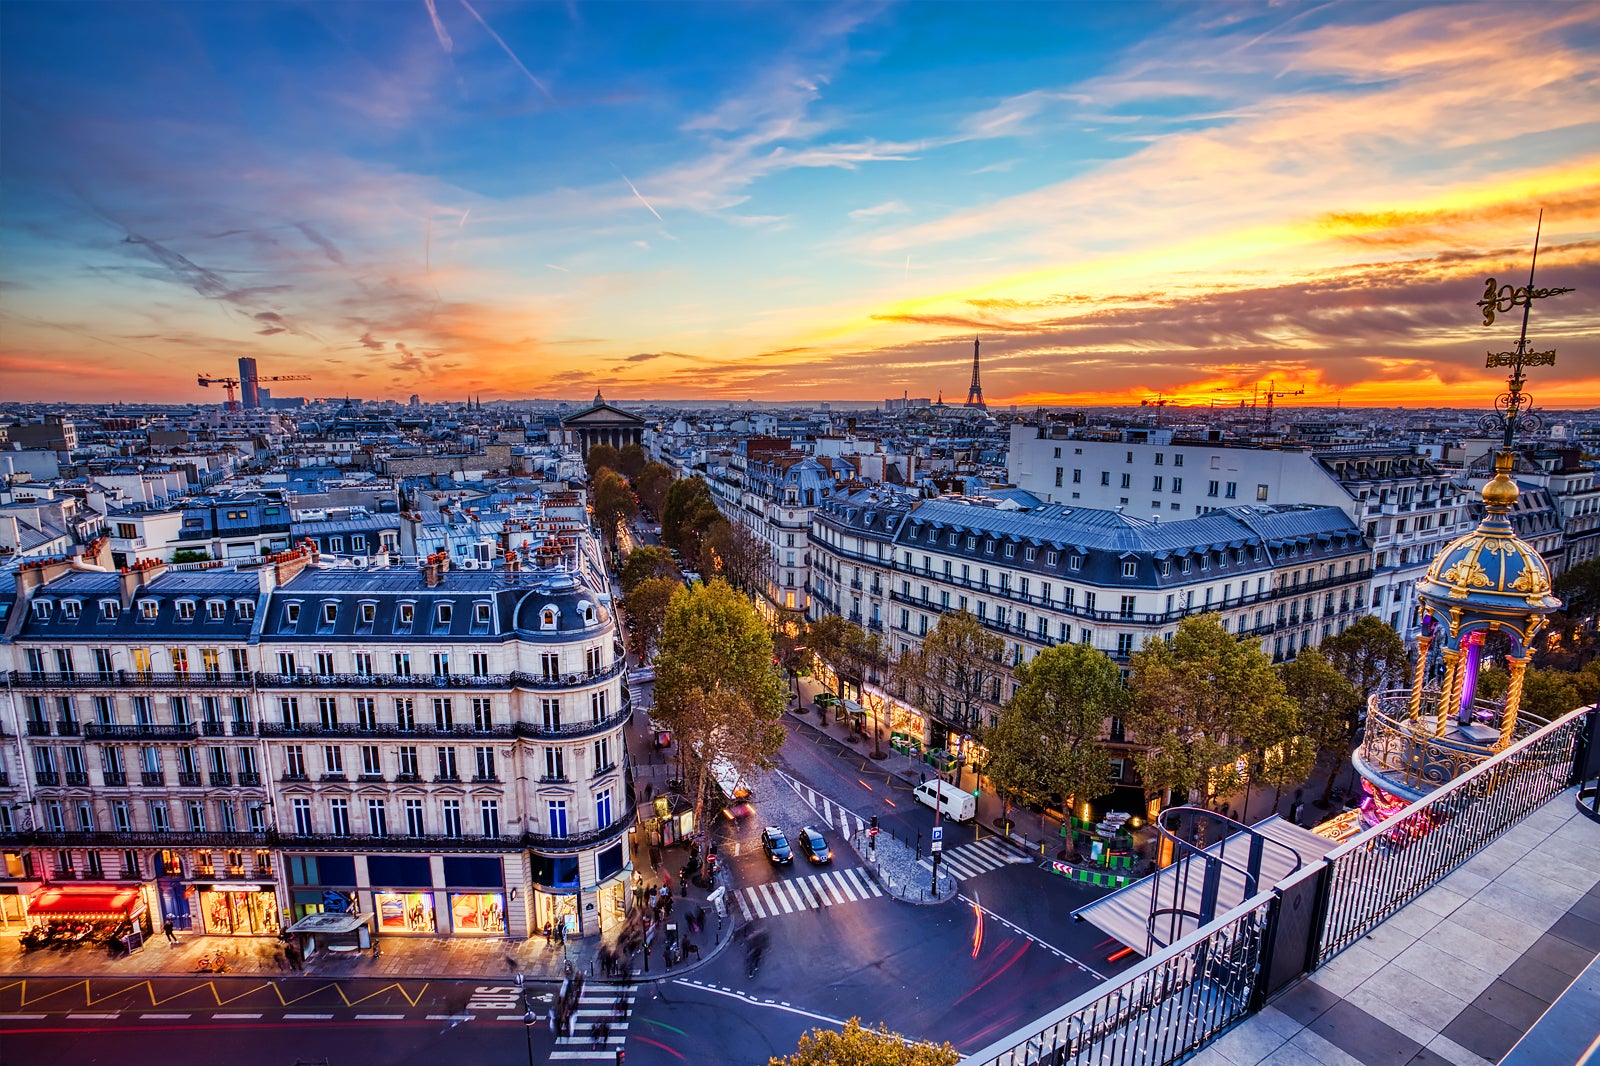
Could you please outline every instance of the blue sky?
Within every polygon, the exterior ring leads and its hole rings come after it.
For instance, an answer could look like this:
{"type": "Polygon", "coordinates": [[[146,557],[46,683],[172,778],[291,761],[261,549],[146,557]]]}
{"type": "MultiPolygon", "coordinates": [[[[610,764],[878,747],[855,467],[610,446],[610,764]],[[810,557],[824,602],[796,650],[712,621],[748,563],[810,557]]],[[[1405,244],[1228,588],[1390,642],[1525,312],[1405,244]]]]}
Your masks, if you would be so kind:
{"type": "Polygon", "coordinates": [[[518,4],[420,0],[361,4],[6,4],[0,8],[0,388],[18,398],[215,398],[192,381],[252,354],[267,372],[312,374],[312,395],[565,396],[851,399],[964,392],[972,335],[984,335],[988,395],[1018,402],[1129,401],[1160,391],[1195,397],[1268,379],[1306,386],[1309,402],[1485,401],[1496,389],[1480,368],[1486,337],[1472,310],[1485,274],[1524,269],[1538,206],[1547,207],[1545,279],[1581,290],[1539,311],[1545,338],[1567,342],[1544,402],[1600,403],[1596,249],[1600,242],[1600,15],[1591,4],[1516,5],[1288,4],[518,4]]]}

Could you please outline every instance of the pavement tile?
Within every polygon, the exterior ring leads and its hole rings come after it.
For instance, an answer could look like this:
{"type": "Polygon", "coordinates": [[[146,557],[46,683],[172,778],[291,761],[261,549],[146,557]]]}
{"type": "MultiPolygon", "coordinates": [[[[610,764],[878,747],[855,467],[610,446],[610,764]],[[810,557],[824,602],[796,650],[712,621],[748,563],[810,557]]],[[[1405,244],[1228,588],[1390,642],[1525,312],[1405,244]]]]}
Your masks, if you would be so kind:
{"type": "Polygon", "coordinates": [[[1359,942],[1362,947],[1385,959],[1392,959],[1415,943],[1418,939],[1386,920],[1363,937],[1359,942]]]}
{"type": "Polygon", "coordinates": [[[1421,1044],[1352,1003],[1342,1001],[1318,1017],[1308,1029],[1360,1062],[1373,1066],[1402,1066],[1421,1049],[1421,1044]]]}
{"type": "Polygon", "coordinates": [[[1600,923],[1569,912],[1550,927],[1548,933],[1600,955],[1600,923]]]}
{"type": "Polygon", "coordinates": [[[1514,954],[1502,945],[1452,918],[1441,923],[1426,935],[1425,939],[1428,944],[1487,973],[1497,973],[1514,954]]]}
{"type": "Polygon", "coordinates": [[[1494,982],[1472,1002],[1472,1006],[1517,1028],[1521,1033],[1525,1033],[1549,1006],[1548,1002],[1502,979],[1494,982]]]}
{"type": "Polygon", "coordinates": [[[1250,1019],[1253,1024],[1260,1025],[1280,1035],[1287,1040],[1297,1034],[1304,1026],[1299,1022],[1280,1011],[1272,1005],[1268,1005],[1250,1019]]]}
{"type": "Polygon", "coordinates": [[[1538,939],[1544,930],[1510,915],[1504,914],[1474,900],[1470,900],[1464,904],[1446,921],[1464,927],[1517,953],[1521,952],[1538,939]]]}
{"type": "Polygon", "coordinates": [[[1523,1031],[1493,1016],[1474,1006],[1468,1005],[1441,1034],[1467,1050],[1478,1054],[1492,1062],[1498,1062],[1523,1035],[1523,1031]]]}
{"type": "Polygon", "coordinates": [[[1532,862],[1510,870],[1496,878],[1494,885],[1511,887],[1534,899],[1546,901],[1557,905],[1564,911],[1585,895],[1588,886],[1580,887],[1551,879],[1532,862]]]}
{"type": "Polygon", "coordinates": [[[1253,1019],[1247,1019],[1210,1045],[1230,1061],[1240,1066],[1255,1066],[1259,1063],[1276,1061],[1275,1053],[1287,1041],[1284,1036],[1266,1027],[1257,1025],[1253,1019]]]}
{"type": "Polygon", "coordinates": [[[1440,884],[1422,894],[1413,901],[1413,905],[1419,906],[1442,916],[1448,916],[1471,897],[1474,893],[1457,891],[1448,885],[1440,884]]]}
{"type": "Polygon", "coordinates": [[[1471,1000],[1450,989],[1414,975],[1396,965],[1384,969],[1349,994],[1347,1001],[1420,1042],[1439,1032],[1452,1021],[1463,1003],[1471,1000]]]}
{"type": "MultiPolygon", "coordinates": [[[[1429,930],[1443,920],[1444,916],[1423,908],[1407,906],[1394,914],[1385,923],[1394,927],[1414,937],[1421,937],[1429,930]]],[[[1470,905],[1470,901],[1462,906],[1470,905]]]]}
{"type": "Polygon", "coordinates": [[[1532,963],[1546,966],[1571,978],[1576,978],[1594,959],[1595,953],[1552,934],[1547,933],[1524,953],[1522,958],[1532,963]]]}
{"type": "Polygon", "coordinates": [[[1572,983],[1574,977],[1526,955],[1519,958],[1501,975],[1500,979],[1548,1003],[1553,1003],[1572,983]]]}
{"type": "Polygon", "coordinates": [[[1546,929],[1567,912],[1572,902],[1561,903],[1534,896],[1513,885],[1498,881],[1475,894],[1474,900],[1495,911],[1516,916],[1518,920],[1537,927],[1546,929]]]}
{"type": "Polygon", "coordinates": [[[1296,1051],[1306,1055],[1308,1059],[1323,1066],[1366,1066],[1365,1061],[1351,1054],[1310,1029],[1306,1029],[1286,1046],[1286,1050],[1296,1051]]]}
{"type": "Polygon", "coordinates": [[[1273,1005],[1284,1014],[1306,1026],[1341,1000],[1337,994],[1322,987],[1315,982],[1302,980],[1273,1001],[1273,1005]]]}
{"type": "Polygon", "coordinates": [[[1490,1061],[1461,1046],[1446,1036],[1441,1035],[1428,1042],[1427,1049],[1454,1066],[1494,1066],[1490,1061]]]}
{"type": "Polygon", "coordinates": [[[1406,1066],[1451,1066],[1451,1061],[1425,1047],[1407,1062],[1406,1066]]]}
{"type": "Polygon", "coordinates": [[[1497,974],[1468,963],[1434,943],[1423,940],[1394,960],[1394,966],[1451,994],[1460,1002],[1468,1002],[1494,981],[1497,974]]]}
{"type": "Polygon", "coordinates": [[[1342,996],[1346,995],[1388,963],[1387,959],[1366,948],[1359,942],[1347,948],[1310,975],[1310,979],[1330,992],[1342,996]]]}

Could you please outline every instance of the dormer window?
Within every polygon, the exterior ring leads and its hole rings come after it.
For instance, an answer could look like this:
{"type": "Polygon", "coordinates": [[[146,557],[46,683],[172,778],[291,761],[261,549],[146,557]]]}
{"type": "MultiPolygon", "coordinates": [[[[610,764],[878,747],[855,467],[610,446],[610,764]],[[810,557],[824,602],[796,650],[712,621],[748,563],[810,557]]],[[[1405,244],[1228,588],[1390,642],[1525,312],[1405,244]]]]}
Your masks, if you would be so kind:
{"type": "Polygon", "coordinates": [[[158,611],[158,602],[152,599],[145,599],[140,601],[139,606],[140,616],[142,620],[149,621],[155,621],[158,611]]]}
{"type": "Polygon", "coordinates": [[[556,629],[558,617],[558,609],[552,605],[547,605],[541,609],[540,616],[540,629],[544,631],[552,631],[556,629]]]}
{"type": "Polygon", "coordinates": [[[255,603],[249,600],[239,600],[235,602],[235,609],[236,615],[240,621],[249,621],[253,619],[255,603]]]}
{"type": "Polygon", "coordinates": [[[587,601],[582,601],[579,606],[579,613],[585,625],[592,625],[596,623],[597,619],[597,613],[594,604],[587,601]]]}
{"type": "Polygon", "coordinates": [[[220,622],[225,620],[226,612],[226,605],[225,601],[219,600],[209,600],[207,603],[207,612],[208,620],[214,622],[220,622]]]}
{"type": "Polygon", "coordinates": [[[474,603],[474,611],[473,624],[476,626],[485,626],[489,625],[491,616],[491,605],[486,602],[474,603]]]}
{"type": "Polygon", "coordinates": [[[1006,558],[1015,558],[1015,545],[1008,542],[1005,546],[1004,554],[1006,558]]]}
{"type": "Polygon", "coordinates": [[[1058,553],[1055,551],[1049,551],[1046,555],[1046,565],[1052,567],[1056,566],[1058,563],[1058,553]]]}
{"type": "Polygon", "coordinates": [[[442,627],[448,627],[451,623],[453,612],[452,604],[445,602],[436,605],[435,614],[435,625],[442,627]]]}
{"type": "Polygon", "coordinates": [[[100,616],[103,621],[114,621],[118,617],[119,609],[119,605],[118,601],[111,599],[104,599],[99,601],[100,609],[100,616]]]}
{"type": "Polygon", "coordinates": [[[75,621],[79,618],[80,610],[80,601],[76,600],[64,600],[61,604],[61,613],[64,621],[75,621]]]}
{"type": "Polygon", "coordinates": [[[178,620],[183,621],[193,621],[195,614],[195,602],[192,600],[179,600],[176,604],[176,615],[178,620]]]}
{"type": "Polygon", "coordinates": [[[411,627],[414,621],[415,604],[408,602],[399,604],[397,614],[397,626],[407,628],[411,627]]]}
{"type": "Polygon", "coordinates": [[[1024,549],[1024,557],[1025,561],[1032,562],[1036,560],[1037,554],[1037,548],[1030,546],[1024,549]]]}
{"type": "Polygon", "coordinates": [[[375,624],[376,604],[370,601],[366,601],[359,604],[358,611],[359,622],[366,627],[375,624]]]}
{"type": "Polygon", "coordinates": [[[1074,555],[1069,558],[1069,569],[1072,571],[1080,571],[1082,566],[1083,556],[1074,555]]]}
{"type": "Polygon", "coordinates": [[[36,600],[33,604],[33,612],[37,620],[42,621],[48,621],[51,613],[51,606],[49,601],[45,600],[36,600]]]}
{"type": "Polygon", "coordinates": [[[1134,560],[1125,560],[1122,565],[1122,575],[1126,578],[1133,578],[1137,577],[1137,562],[1134,560]]]}
{"type": "Polygon", "coordinates": [[[337,615],[337,602],[326,602],[322,604],[322,624],[326,626],[332,626],[335,624],[337,615]]]}
{"type": "Polygon", "coordinates": [[[283,619],[285,626],[291,627],[297,625],[300,613],[300,603],[289,603],[285,605],[283,619]]]}

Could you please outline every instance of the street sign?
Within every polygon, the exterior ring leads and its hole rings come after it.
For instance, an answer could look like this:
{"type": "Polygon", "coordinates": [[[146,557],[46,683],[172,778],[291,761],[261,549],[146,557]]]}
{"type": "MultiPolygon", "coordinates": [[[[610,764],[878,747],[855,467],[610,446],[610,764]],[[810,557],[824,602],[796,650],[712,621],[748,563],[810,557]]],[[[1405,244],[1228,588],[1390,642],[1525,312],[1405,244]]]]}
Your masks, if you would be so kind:
{"type": "Polygon", "coordinates": [[[931,839],[936,842],[942,841],[943,833],[943,827],[935,825],[931,831],[931,839]]]}
{"type": "Polygon", "coordinates": [[[934,839],[930,845],[931,851],[936,853],[942,851],[942,840],[938,839],[934,839]]]}
{"type": "Polygon", "coordinates": [[[873,827],[869,829],[869,836],[874,838],[878,835],[880,831],[878,827],[873,827]]]}

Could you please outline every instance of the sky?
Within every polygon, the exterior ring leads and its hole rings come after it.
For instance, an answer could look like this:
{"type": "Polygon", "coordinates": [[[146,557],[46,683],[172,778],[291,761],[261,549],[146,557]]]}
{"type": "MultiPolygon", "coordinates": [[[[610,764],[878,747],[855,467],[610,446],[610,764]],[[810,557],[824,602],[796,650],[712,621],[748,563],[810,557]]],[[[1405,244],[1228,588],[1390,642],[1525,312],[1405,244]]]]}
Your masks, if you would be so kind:
{"type": "Polygon", "coordinates": [[[1558,350],[1556,367],[1531,370],[1529,389],[1541,408],[1600,406],[1600,5],[1340,3],[508,3],[468,0],[337,3],[10,3],[0,4],[0,400],[219,402],[196,375],[231,376],[241,355],[257,358],[260,373],[309,376],[268,386],[278,395],[512,399],[536,397],[858,401],[913,395],[965,400],[975,338],[981,338],[983,395],[993,405],[1225,401],[1273,389],[1283,405],[1488,405],[1504,383],[1484,355],[1515,347],[1520,313],[1485,327],[1476,305],[1487,278],[1525,286],[1539,211],[1544,211],[1536,284],[1578,290],[1535,303],[1532,348],[1558,350]]]}

